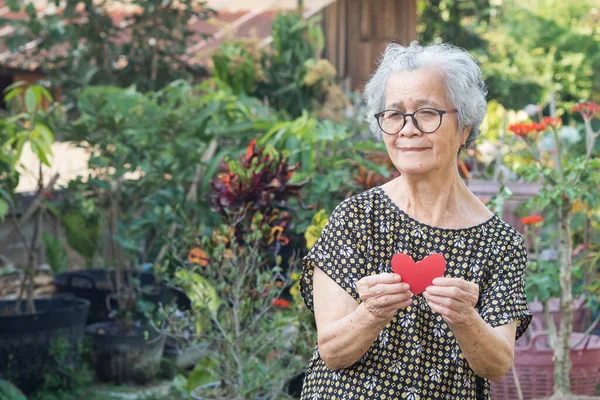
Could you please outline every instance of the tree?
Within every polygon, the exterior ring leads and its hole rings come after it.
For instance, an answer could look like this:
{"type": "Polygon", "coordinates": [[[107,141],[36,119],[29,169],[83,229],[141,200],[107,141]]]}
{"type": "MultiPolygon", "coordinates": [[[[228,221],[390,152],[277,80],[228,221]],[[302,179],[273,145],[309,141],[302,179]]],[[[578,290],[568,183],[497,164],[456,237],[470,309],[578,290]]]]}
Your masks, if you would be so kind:
{"type": "MultiPolygon", "coordinates": [[[[204,34],[193,31],[190,26],[194,21],[207,19],[215,12],[196,0],[133,0],[129,1],[89,0],[54,0],[54,5],[62,9],[60,13],[38,15],[32,2],[23,7],[28,17],[19,21],[0,21],[6,24],[11,23],[15,29],[12,35],[6,38],[6,42],[12,51],[16,51],[27,43],[36,45],[26,54],[28,59],[35,58],[39,63],[40,69],[57,87],[61,87],[67,95],[78,89],[91,85],[111,84],[126,87],[135,84],[140,91],[160,89],[175,79],[189,78],[194,71],[185,59],[187,49],[191,41],[206,38],[204,34]],[[120,22],[112,15],[119,4],[135,9],[120,22]]],[[[9,3],[13,12],[19,9],[17,2],[13,1],[9,3]]]]}

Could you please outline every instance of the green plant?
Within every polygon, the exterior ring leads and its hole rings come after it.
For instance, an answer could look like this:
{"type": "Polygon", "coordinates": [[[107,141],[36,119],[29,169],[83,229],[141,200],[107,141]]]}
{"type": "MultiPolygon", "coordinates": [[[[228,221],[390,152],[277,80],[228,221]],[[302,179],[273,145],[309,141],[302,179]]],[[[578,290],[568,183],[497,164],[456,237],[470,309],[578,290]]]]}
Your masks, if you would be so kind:
{"type": "Polygon", "coordinates": [[[21,240],[28,254],[28,259],[15,310],[16,313],[35,313],[35,305],[33,296],[34,278],[37,272],[38,266],[37,254],[40,246],[40,241],[44,218],[46,201],[53,189],[57,176],[53,177],[49,183],[45,182],[42,170],[42,165],[50,165],[49,159],[52,155],[51,146],[54,141],[54,135],[52,131],[44,121],[46,113],[42,106],[44,100],[52,104],[52,98],[50,94],[42,85],[29,85],[24,82],[17,82],[6,89],[5,101],[11,104],[12,115],[4,119],[0,127],[0,175],[3,179],[3,183],[0,189],[0,220],[4,219],[9,209],[12,209],[11,218],[15,229],[15,233],[21,240]],[[15,191],[19,178],[17,167],[20,161],[23,149],[27,143],[39,160],[38,184],[36,196],[29,208],[19,220],[16,215],[15,206],[15,191]],[[32,239],[25,238],[22,225],[25,219],[33,216],[35,220],[32,239]],[[25,300],[25,309],[21,307],[25,300]]]}
{"type": "Polygon", "coordinates": [[[63,337],[59,336],[51,341],[49,348],[49,362],[43,366],[42,374],[44,383],[40,390],[33,395],[30,400],[74,400],[82,398],[85,394],[89,386],[93,381],[93,374],[86,360],[89,349],[89,345],[84,340],[73,344],[63,337]]]}
{"type": "Polygon", "coordinates": [[[46,252],[47,261],[51,268],[53,274],[57,274],[61,272],[66,271],[68,266],[68,260],[66,251],[56,236],[44,232],[42,235],[42,239],[46,252]]]}
{"type": "Polygon", "coordinates": [[[258,232],[261,236],[260,245],[264,248],[275,246],[277,253],[280,245],[286,245],[290,240],[283,234],[290,224],[290,214],[286,211],[288,199],[292,197],[299,198],[301,189],[310,179],[294,184],[290,183],[298,165],[288,165],[288,156],[286,150],[280,153],[272,147],[258,148],[254,138],[247,148],[245,154],[240,155],[238,160],[225,159],[223,168],[212,181],[211,203],[212,209],[220,214],[234,233],[238,242],[243,242],[243,238],[251,232],[258,232]]]}
{"type": "MultiPolygon", "coordinates": [[[[139,271],[142,265],[153,264],[162,272],[161,279],[174,275],[174,267],[162,263],[172,246],[177,246],[176,242],[180,228],[188,223],[214,225],[217,216],[207,212],[209,205],[202,195],[208,188],[222,157],[232,153],[239,144],[249,141],[248,136],[256,132],[255,121],[269,122],[270,111],[256,99],[234,95],[228,87],[216,80],[211,80],[195,87],[183,81],[175,81],[158,92],[142,93],[133,88],[91,87],[84,90],[78,100],[79,117],[62,127],[67,139],[75,142],[91,156],[88,163],[89,176],[70,182],[69,189],[74,195],[59,211],[67,229],[67,237],[75,249],[83,254],[91,265],[103,264],[118,270],[117,277],[139,271]],[[101,241],[99,226],[110,231],[109,240],[101,241]],[[94,256],[101,250],[104,258],[94,256]]],[[[136,307],[135,281],[130,279],[127,285],[122,281],[115,282],[115,297],[121,298],[119,310],[127,311],[136,307]]]]}
{"type": "Polygon", "coordinates": [[[223,82],[229,86],[236,95],[242,93],[250,95],[254,93],[258,82],[264,80],[264,72],[260,61],[261,54],[258,48],[258,40],[241,40],[234,42],[226,42],[221,45],[218,52],[213,55],[213,73],[215,78],[223,82]]]}
{"type": "Polygon", "coordinates": [[[9,382],[4,380],[0,380],[0,398],[7,400],[27,400],[26,396],[22,393],[19,389],[9,382]]]}
{"type": "MultiPolygon", "coordinates": [[[[190,379],[190,390],[194,390],[196,385],[211,376],[220,383],[220,387],[209,393],[200,394],[213,398],[245,399],[252,398],[276,399],[284,397],[286,384],[289,379],[303,369],[306,359],[295,354],[304,328],[297,321],[298,315],[277,308],[289,308],[289,302],[280,298],[285,287],[292,283],[288,274],[281,268],[276,259],[264,251],[260,243],[262,236],[258,230],[245,235],[243,242],[238,242],[234,235],[227,241],[216,240],[206,236],[199,239],[201,248],[205,249],[209,257],[206,267],[189,262],[184,268],[200,274],[218,297],[218,307],[208,300],[194,309],[194,315],[203,327],[198,339],[206,342],[208,354],[204,360],[200,361],[190,379]]],[[[297,260],[291,264],[297,266],[297,260]]]]}
{"type": "Polygon", "coordinates": [[[26,58],[35,57],[39,63],[41,71],[70,98],[74,98],[75,91],[93,85],[109,84],[124,87],[135,85],[143,91],[161,89],[176,79],[190,78],[194,69],[186,52],[194,41],[207,38],[207,35],[192,30],[192,22],[197,19],[206,20],[215,13],[203,3],[192,0],[150,0],[116,1],[128,7],[135,7],[135,12],[130,13],[120,22],[110,14],[115,1],[71,0],[61,1],[55,0],[55,5],[61,7],[61,12],[39,14],[33,2],[10,1],[8,5],[14,13],[22,8],[27,18],[16,20],[2,20],[3,24],[12,25],[15,29],[13,34],[7,36],[6,43],[12,51],[20,51],[26,43],[36,42],[26,58]]]}
{"type": "Polygon", "coordinates": [[[95,264],[95,260],[101,247],[102,239],[100,220],[101,215],[96,208],[93,199],[85,197],[83,189],[86,185],[82,182],[81,178],[77,178],[70,182],[67,189],[73,195],[68,198],[55,210],[55,214],[61,222],[64,228],[65,236],[70,247],[84,257],[87,268],[91,269],[95,264]]]}
{"type": "Polygon", "coordinates": [[[318,24],[318,17],[307,20],[295,13],[283,13],[277,15],[273,23],[271,34],[273,39],[271,52],[263,52],[262,63],[265,76],[263,81],[258,84],[256,95],[261,98],[266,98],[270,106],[278,110],[284,110],[293,118],[297,118],[306,110],[313,110],[323,99],[326,86],[330,84],[335,75],[335,68],[325,60],[318,60],[324,44],[324,36],[318,24]]]}
{"type": "MultiPolygon", "coordinates": [[[[301,181],[311,178],[304,189],[303,203],[318,208],[324,208],[331,213],[335,205],[349,196],[368,189],[393,177],[397,172],[390,162],[383,144],[361,139],[356,132],[352,133],[351,126],[318,119],[305,112],[293,121],[277,121],[256,142],[261,145],[270,145],[278,149],[289,152],[289,161],[300,165],[294,176],[294,181],[301,181]]],[[[300,209],[294,230],[298,234],[302,234],[310,224],[314,211],[300,209]]]]}
{"type": "MultiPolygon", "coordinates": [[[[570,380],[570,344],[572,328],[573,280],[573,253],[574,249],[572,225],[574,204],[577,199],[592,209],[598,206],[598,198],[593,194],[600,183],[600,159],[593,155],[594,145],[599,132],[594,132],[591,125],[591,120],[600,109],[596,104],[584,103],[573,108],[583,115],[585,123],[585,150],[583,154],[574,151],[575,147],[569,145],[561,133],[562,120],[557,117],[547,117],[537,123],[511,125],[508,129],[528,145],[525,149],[531,162],[520,167],[517,172],[526,180],[542,183],[542,188],[535,197],[528,202],[530,209],[539,211],[554,210],[554,229],[557,234],[556,248],[558,253],[554,271],[548,271],[554,266],[540,263],[534,265],[536,273],[542,272],[557,280],[560,291],[560,324],[557,334],[550,324],[550,339],[555,355],[554,398],[562,398],[571,393],[570,380]],[[536,144],[545,133],[552,139],[553,147],[547,150],[536,144]]],[[[539,296],[555,294],[541,292],[534,294],[539,296]]],[[[533,286],[542,289],[549,285],[533,286]]]]}
{"type": "Polygon", "coordinates": [[[418,2],[420,39],[424,42],[448,42],[468,49],[480,63],[490,97],[510,109],[521,109],[529,104],[537,104],[551,93],[555,94],[558,102],[568,108],[581,98],[590,98],[594,101],[600,87],[600,79],[592,73],[600,66],[599,43],[595,27],[597,23],[594,9],[598,6],[592,1],[564,2],[557,0],[546,0],[526,3],[514,1],[492,2],[488,0],[422,0],[418,2]]]}
{"type": "Polygon", "coordinates": [[[288,198],[298,196],[303,184],[290,184],[298,165],[289,165],[286,151],[280,152],[269,146],[260,149],[253,140],[237,160],[226,158],[212,182],[211,203],[225,224],[212,228],[190,224],[180,237],[169,262],[179,264],[173,282],[189,292],[194,310],[188,314],[166,309],[161,310],[171,334],[191,344],[204,343],[208,355],[197,364],[188,381],[189,390],[194,390],[199,384],[218,381],[221,386],[209,395],[236,399],[253,398],[284,398],[286,382],[302,370],[314,338],[314,327],[300,318],[301,313],[289,310],[290,302],[282,295],[293,283],[289,274],[298,271],[297,253],[285,261],[278,251],[279,246],[288,242],[287,231],[293,220],[291,213],[284,212],[288,198]]]}

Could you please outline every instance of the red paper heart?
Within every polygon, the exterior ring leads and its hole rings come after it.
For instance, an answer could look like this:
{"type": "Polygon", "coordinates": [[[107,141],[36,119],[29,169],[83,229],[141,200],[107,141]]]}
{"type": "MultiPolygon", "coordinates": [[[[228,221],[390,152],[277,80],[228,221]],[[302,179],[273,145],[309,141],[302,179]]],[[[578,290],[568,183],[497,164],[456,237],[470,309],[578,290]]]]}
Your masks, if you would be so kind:
{"type": "Polygon", "coordinates": [[[432,285],[432,282],[435,278],[443,276],[446,268],[446,261],[443,255],[439,254],[433,254],[426,257],[421,261],[417,263],[408,255],[403,253],[398,253],[393,256],[391,261],[393,272],[400,275],[403,282],[409,283],[411,292],[415,295],[419,294],[424,291],[427,287],[432,285]]]}

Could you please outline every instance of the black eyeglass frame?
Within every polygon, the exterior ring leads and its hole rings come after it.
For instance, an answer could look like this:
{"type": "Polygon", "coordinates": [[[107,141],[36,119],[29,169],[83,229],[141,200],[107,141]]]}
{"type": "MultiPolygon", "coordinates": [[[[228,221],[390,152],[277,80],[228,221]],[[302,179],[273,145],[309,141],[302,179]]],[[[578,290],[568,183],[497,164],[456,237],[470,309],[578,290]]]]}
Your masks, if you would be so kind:
{"type": "Polygon", "coordinates": [[[396,135],[403,129],[406,124],[406,117],[411,117],[414,126],[421,132],[427,134],[432,133],[438,130],[442,123],[443,115],[451,113],[458,112],[458,110],[454,108],[449,110],[444,110],[431,107],[426,107],[415,110],[413,113],[404,113],[397,110],[391,109],[387,109],[373,115],[377,121],[379,128],[385,133],[389,135],[396,135]],[[440,115],[439,124],[434,130],[430,131],[424,131],[419,127],[417,119],[413,116],[417,113],[423,110],[431,110],[435,111],[440,115]],[[403,116],[403,123],[401,128],[397,132],[391,133],[384,130],[381,125],[380,119],[379,117],[383,114],[389,111],[393,111],[398,113],[403,116]]]}

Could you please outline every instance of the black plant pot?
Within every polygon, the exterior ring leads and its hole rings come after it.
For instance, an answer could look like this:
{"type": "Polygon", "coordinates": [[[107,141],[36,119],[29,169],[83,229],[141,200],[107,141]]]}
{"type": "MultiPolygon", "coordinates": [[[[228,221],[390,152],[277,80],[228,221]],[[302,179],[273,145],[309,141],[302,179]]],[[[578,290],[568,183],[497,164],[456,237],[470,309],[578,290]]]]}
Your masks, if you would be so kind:
{"type": "Polygon", "coordinates": [[[92,361],[98,378],[105,382],[110,381],[118,383],[132,382],[144,383],[151,381],[159,371],[161,358],[163,354],[166,335],[149,327],[134,327],[132,332],[128,334],[121,333],[117,324],[111,321],[94,323],[86,327],[86,333],[92,338],[92,361]]]}
{"type": "MultiPolygon", "coordinates": [[[[16,301],[0,301],[0,377],[11,381],[25,393],[30,393],[40,388],[43,382],[42,368],[49,360],[49,348],[53,339],[61,337],[67,340],[75,349],[77,345],[82,343],[89,306],[88,300],[71,297],[58,297],[53,299],[47,299],[35,300],[36,313],[20,315],[10,314],[10,310],[14,310],[16,306],[16,301]]],[[[76,364],[80,362],[77,352],[73,351],[73,357],[68,361],[76,364]]]]}
{"type": "MultiPolygon", "coordinates": [[[[77,297],[86,299],[90,301],[90,309],[87,324],[108,320],[107,296],[111,294],[111,289],[114,285],[116,272],[98,269],[96,270],[70,271],[57,274],[54,278],[54,282],[57,293],[72,293],[77,297]]],[[[165,305],[174,301],[179,309],[186,310],[191,308],[191,301],[182,290],[168,285],[163,282],[157,283],[153,273],[133,273],[134,279],[138,279],[142,290],[144,299],[155,304],[161,303],[165,305]]],[[[110,303],[112,309],[116,308],[116,302],[110,303]]],[[[124,274],[125,282],[128,282],[128,274],[124,274]]]]}

